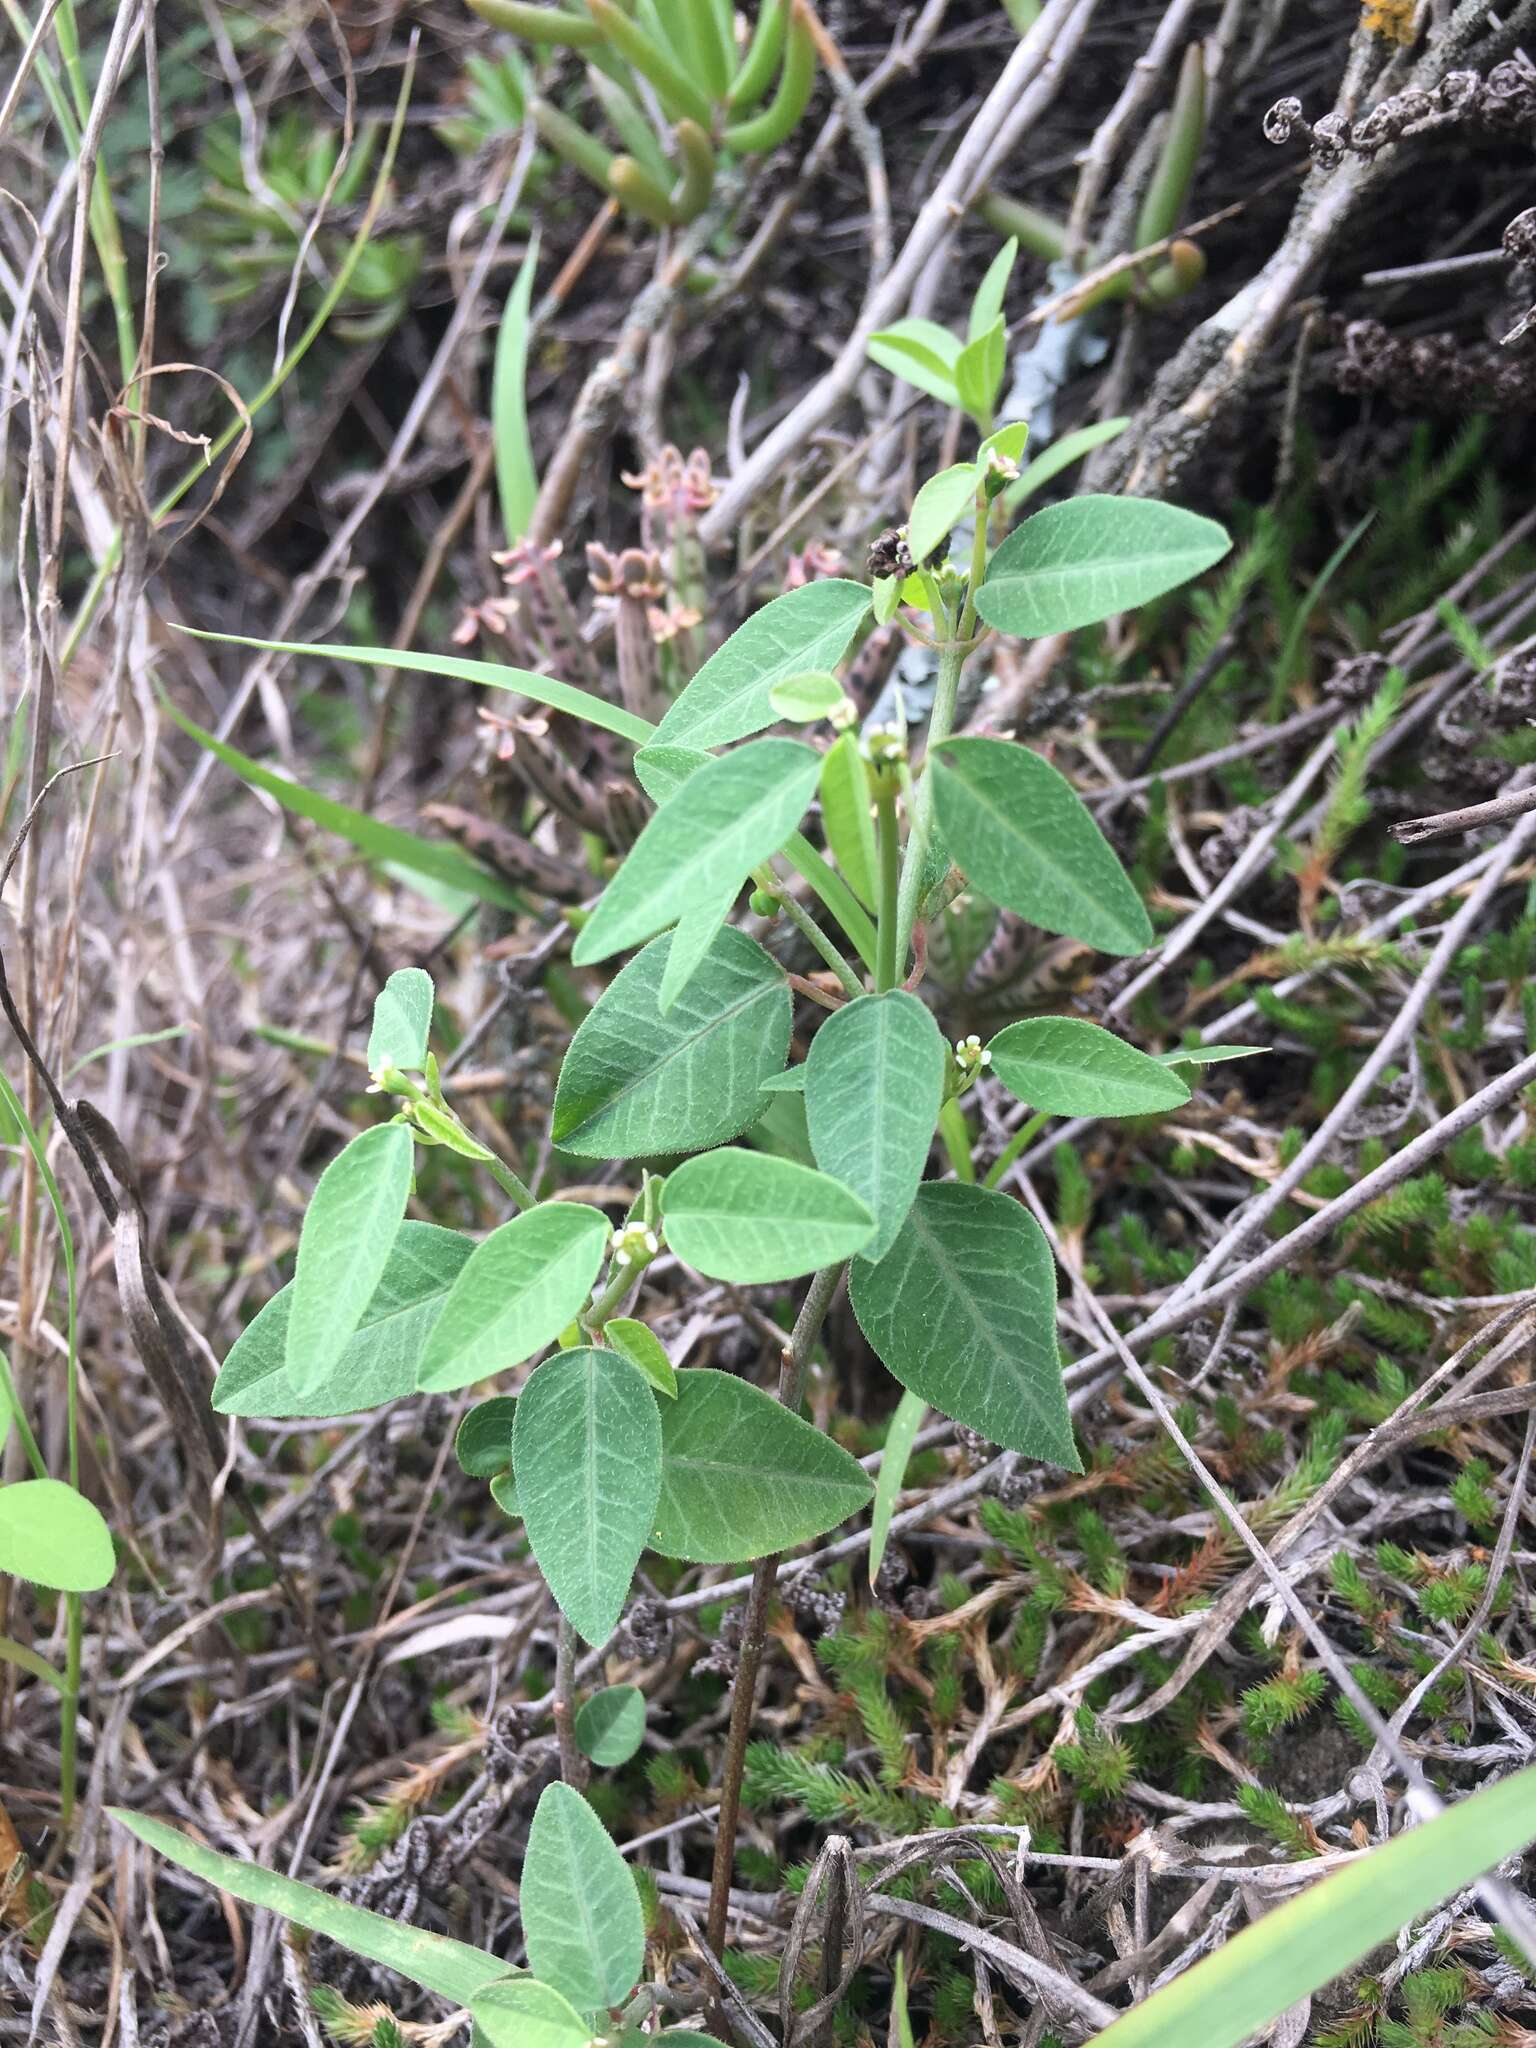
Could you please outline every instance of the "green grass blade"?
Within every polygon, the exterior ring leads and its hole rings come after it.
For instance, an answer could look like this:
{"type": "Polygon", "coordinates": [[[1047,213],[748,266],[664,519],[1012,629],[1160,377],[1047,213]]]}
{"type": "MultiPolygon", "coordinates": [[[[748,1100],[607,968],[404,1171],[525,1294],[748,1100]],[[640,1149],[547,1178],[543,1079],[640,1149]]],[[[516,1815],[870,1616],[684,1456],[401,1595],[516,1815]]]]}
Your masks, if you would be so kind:
{"type": "Polygon", "coordinates": [[[902,1487],[914,1442],[927,1412],[927,1404],[918,1394],[905,1391],[888,1426],[884,1447],[884,1457],[876,1479],[876,1489],[872,1514],[869,1565],[869,1584],[875,1585],[884,1556],[896,1502],[902,1487]]]}
{"type": "Polygon", "coordinates": [[[1351,1863],[1265,1916],[1096,2037],[1096,2048],[1236,2048],[1293,2005],[1325,1985],[1403,1927],[1536,1838],[1536,1771],[1534,1766],[1489,1787],[1351,1863]]]}
{"type": "Polygon", "coordinates": [[[505,536],[509,544],[521,538],[527,529],[539,491],[527,421],[525,393],[531,299],[538,257],[538,233],[534,233],[510,293],[497,338],[492,387],[492,417],[498,492],[505,536]]]}
{"type": "Polygon", "coordinates": [[[378,863],[393,863],[444,887],[512,911],[526,909],[523,897],[508,884],[449,845],[437,845],[401,828],[384,824],[271,771],[209,733],[167,703],[168,712],[189,736],[227,765],[249,785],[275,797],[286,809],[347,840],[369,859],[378,863]]]}

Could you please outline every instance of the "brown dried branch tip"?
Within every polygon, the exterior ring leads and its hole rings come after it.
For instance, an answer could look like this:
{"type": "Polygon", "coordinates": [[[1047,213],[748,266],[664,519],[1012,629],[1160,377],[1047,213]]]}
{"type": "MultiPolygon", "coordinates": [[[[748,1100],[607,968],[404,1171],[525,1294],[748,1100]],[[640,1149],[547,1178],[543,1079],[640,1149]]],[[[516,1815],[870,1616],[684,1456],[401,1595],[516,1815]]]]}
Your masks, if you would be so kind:
{"type": "Polygon", "coordinates": [[[1408,411],[1527,410],[1536,405],[1536,358],[1501,345],[1471,342],[1444,332],[1401,339],[1378,321],[1331,316],[1324,331],[1338,353],[1327,366],[1327,373],[1338,390],[1353,394],[1381,392],[1408,411]]]}
{"type": "Polygon", "coordinates": [[[1264,134],[1270,142],[1282,146],[1297,132],[1307,141],[1313,162],[1323,170],[1335,170],[1349,154],[1370,161],[1390,145],[1445,128],[1463,127],[1498,136],[1529,136],[1536,127],[1536,67],[1522,54],[1499,63],[1485,75],[1471,70],[1450,71],[1435,87],[1411,86],[1384,99],[1357,122],[1335,111],[1310,124],[1297,97],[1278,100],[1265,117],[1264,134]]]}

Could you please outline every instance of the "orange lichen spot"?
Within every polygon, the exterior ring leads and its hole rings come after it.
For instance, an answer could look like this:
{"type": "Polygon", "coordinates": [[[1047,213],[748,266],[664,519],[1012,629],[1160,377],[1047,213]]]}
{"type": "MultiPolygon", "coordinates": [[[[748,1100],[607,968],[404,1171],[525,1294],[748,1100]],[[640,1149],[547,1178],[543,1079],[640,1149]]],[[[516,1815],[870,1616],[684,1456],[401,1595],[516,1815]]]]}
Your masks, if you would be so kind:
{"type": "Polygon", "coordinates": [[[1416,0],[1365,0],[1363,11],[1363,24],[1366,29],[1386,39],[1405,46],[1411,45],[1415,38],[1416,0]]]}

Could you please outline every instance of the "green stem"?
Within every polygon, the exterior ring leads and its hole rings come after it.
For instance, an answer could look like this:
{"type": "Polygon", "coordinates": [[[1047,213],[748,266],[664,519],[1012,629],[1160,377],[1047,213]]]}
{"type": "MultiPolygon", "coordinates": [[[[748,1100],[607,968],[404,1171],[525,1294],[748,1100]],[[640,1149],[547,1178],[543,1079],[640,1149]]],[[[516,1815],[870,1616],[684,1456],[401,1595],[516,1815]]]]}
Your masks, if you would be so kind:
{"type": "Polygon", "coordinates": [[[864,986],[853,966],[807,912],[778,881],[767,866],[752,871],[753,882],[763,893],[775,896],[787,917],[833,972],[851,998],[865,994],[864,986]]]}
{"type": "Polygon", "coordinates": [[[577,1320],[585,1334],[594,1339],[600,1337],[604,1326],[637,1284],[650,1262],[649,1258],[637,1258],[621,1264],[615,1263],[604,1286],[577,1320]]]}
{"type": "Polygon", "coordinates": [[[509,1167],[493,1154],[486,1163],[491,1173],[501,1187],[514,1201],[520,1210],[530,1210],[538,1205],[538,1198],[531,1188],[509,1167]]]}
{"type": "Polygon", "coordinates": [[[902,961],[907,958],[920,899],[925,862],[933,831],[933,806],[931,776],[925,772],[928,757],[953,730],[961,673],[976,630],[975,594],[984,579],[987,565],[987,503],[984,493],[978,491],[970,573],[957,630],[947,635],[940,649],[936,694],[929,722],[923,767],[916,782],[911,811],[911,823],[901,878],[897,938],[897,958],[902,961]]]}
{"type": "Polygon", "coordinates": [[[966,1183],[974,1183],[976,1178],[971,1152],[971,1135],[965,1115],[958,1098],[951,1098],[942,1105],[938,1122],[938,1131],[957,1179],[966,1183]]]}
{"type": "Polygon", "coordinates": [[[981,1183],[990,1190],[998,1187],[1012,1166],[1022,1155],[1030,1143],[1049,1120],[1049,1112],[1039,1112],[1028,1119],[1015,1133],[981,1183]]]}
{"type": "Polygon", "coordinates": [[[876,988],[880,994],[897,987],[905,954],[898,951],[899,899],[901,860],[895,781],[884,771],[876,779],[876,818],[879,859],[879,906],[877,928],[877,955],[876,988]]]}
{"type": "Polygon", "coordinates": [[[66,1616],[66,1653],[62,1687],[60,1745],[60,1828],[68,1832],[76,1802],[79,1699],[82,1667],[83,1601],[79,1592],[64,1595],[66,1616]]]}

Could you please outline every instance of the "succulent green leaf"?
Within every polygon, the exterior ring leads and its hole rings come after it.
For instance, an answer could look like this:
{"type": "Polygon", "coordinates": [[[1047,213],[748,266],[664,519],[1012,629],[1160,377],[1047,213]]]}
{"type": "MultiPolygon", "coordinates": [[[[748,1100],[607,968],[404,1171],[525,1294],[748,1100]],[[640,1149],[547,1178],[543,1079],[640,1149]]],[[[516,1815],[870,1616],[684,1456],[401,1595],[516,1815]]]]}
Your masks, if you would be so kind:
{"type": "Polygon", "coordinates": [[[1056,1332],[1054,1263],[1044,1235],[1020,1202],[969,1183],[925,1183],[889,1253],[876,1265],[859,1262],[851,1274],[850,1297],[858,1322],[877,1354],[901,1383],[946,1416],[970,1426],[992,1442],[1075,1471],[1080,1469],[1063,1387],[1056,1332]]]}
{"type": "Polygon", "coordinates": [[[1159,1063],[1174,1068],[1183,1065],[1197,1066],[1259,1055],[1271,1049],[1266,1047],[1216,1044],[1184,1047],[1155,1056],[1159,1063]]]}
{"type": "Polygon", "coordinates": [[[1032,1108],[1060,1115],[1103,1117],[1137,1116],[1175,1109],[1190,1100],[1188,1087],[1166,1065],[1088,1020],[1068,1017],[1043,1017],[1018,1021],[993,1038],[988,1048],[994,1073],[1017,1098],[1032,1108]]]}
{"type": "Polygon", "coordinates": [[[1002,907],[1013,910],[1049,932],[1067,935],[1115,955],[1134,955],[1150,945],[1154,933],[1141,899],[1088,811],[1063,775],[1028,747],[1000,739],[959,736],[933,750],[934,798],[939,824],[950,855],[976,889],[1002,907]]]}
{"type": "Polygon", "coordinates": [[[866,586],[847,579],[825,577],[774,599],[744,622],[701,667],[663,716],[655,734],[658,741],[707,749],[723,746],[763,730],[776,720],[771,691],[786,678],[812,670],[836,670],[868,608],[871,594],[866,586]]]}
{"type": "Polygon", "coordinates": [[[680,1370],[677,1400],[662,1410],[662,1485],[649,1547],[665,1556],[703,1563],[739,1563],[816,1538],[868,1505],[873,1489],[868,1475],[839,1444],[748,1382],[710,1368],[680,1370]]]}
{"type": "Polygon", "coordinates": [[[811,670],[790,675],[774,685],[770,693],[770,701],[777,717],[797,723],[813,723],[824,719],[845,702],[843,688],[837,677],[827,670],[811,670]]]}
{"type": "Polygon", "coordinates": [[[989,329],[968,343],[955,362],[955,385],[961,405],[974,420],[983,425],[990,423],[1006,369],[1006,335],[1004,320],[999,316],[989,329]]]}
{"type": "Polygon", "coordinates": [[[387,1066],[404,1073],[421,1072],[425,1066],[435,990],[429,973],[416,967],[393,972],[376,999],[366,1057],[370,1073],[376,1073],[387,1066]]]}
{"type": "Polygon", "coordinates": [[[867,908],[874,908],[878,887],[878,856],[867,767],[854,732],[844,732],[823,757],[819,780],[819,791],[824,837],[841,873],[856,896],[867,908]]]}
{"type": "Polygon", "coordinates": [[[312,1395],[329,1384],[377,1289],[400,1229],[411,1190],[414,1146],[410,1130],[397,1122],[368,1128],[350,1141],[321,1174],[302,1222],[286,1337],[285,1361],[289,1376],[300,1395],[312,1395]]]}
{"type": "Polygon", "coordinates": [[[1019,245],[1017,237],[1011,237],[992,260],[973,299],[968,326],[968,341],[973,342],[990,331],[1001,316],[1007,287],[1017,257],[1019,245]]]}
{"type": "Polygon", "coordinates": [[[495,1229],[474,1251],[457,1278],[426,1343],[418,1370],[418,1386],[431,1392],[451,1391],[516,1366],[553,1341],[582,1309],[599,1270],[611,1234],[602,1212],[580,1203],[545,1202],[495,1229]]]}
{"type": "Polygon", "coordinates": [[[866,351],[873,362],[951,408],[959,403],[954,369],[962,347],[957,338],[932,321],[915,317],[904,319],[870,337],[866,351]]]}
{"type": "Polygon", "coordinates": [[[517,1403],[514,1396],[497,1395],[477,1403],[464,1415],[455,1434],[454,1455],[461,1469],[470,1476],[490,1481],[511,1468],[512,1460],[512,1439],[517,1403]]]}
{"type": "Polygon", "coordinates": [[[645,1934],[640,1898],[634,1875],[583,1796],[558,1781],[545,1788],[536,1807],[521,1875],[519,1899],[528,1962],[537,1980],[553,1986],[584,2014],[617,2005],[632,1989],[643,1967],[645,1934]]]}
{"type": "Polygon", "coordinates": [[[604,1324],[603,1333],[606,1342],[638,1369],[657,1393],[669,1399],[675,1399],[677,1392],[676,1374],[661,1342],[647,1325],[633,1318],[612,1318],[604,1324]]]}
{"type": "Polygon", "coordinates": [[[979,469],[975,463],[964,463],[942,470],[922,485],[913,501],[908,524],[908,545],[913,561],[921,565],[945,542],[955,525],[969,512],[974,512],[979,469]]]}
{"type": "Polygon", "coordinates": [[[827,1017],[813,1038],[804,1071],[808,1130],[818,1167],[857,1194],[875,1218],[875,1231],[859,1256],[875,1262],[885,1255],[904,1221],[924,1172],[943,1096],[947,1048],[931,1013],[918,998],[901,990],[859,998],[827,1017]]]}
{"type": "Polygon", "coordinates": [[[1142,605],[1202,573],[1230,551],[1230,537],[1217,522],[1153,499],[1088,495],[1072,498],[1035,514],[1005,540],[993,558],[975,605],[985,622],[1009,634],[1032,637],[1073,630],[1142,605]]]}
{"type": "Polygon", "coordinates": [[[591,2026],[555,1988],[531,1978],[492,1986],[471,2002],[470,2013],[474,2028],[473,2048],[590,2048],[594,2038],[591,2026]]]}
{"type": "Polygon", "coordinates": [[[679,1258],[706,1276],[742,1284],[761,1284],[793,1278],[852,1256],[869,1242],[874,1232],[874,1214],[854,1192],[833,1178],[792,1161],[728,1146],[689,1160],[669,1175],[661,1203],[668,1243],[679,1258]]]}
{"type": "Polygon", "coordinates": [[[885,1552],[897,1500],[902,1487],[913,1445],[928,1411],[926,1402],[912,1391],[904,1391],[888,1427],[883,1448],[884,1454],[877,1477],[872,1512],[868,1574],[871,1587],[876,1584],[885,1552]]]}
{"type": "Polygon", "coordinates": [[[602,1768],[616,1768],[631,1760],[644,1739],[646,1704],[644,1694],[632,1684],[605,1688],[587,1697],[575,1715],[575,1737],[584,1754],[602,1768]]]}
{"type": "Polygon", "coordinates": [[[383,1271],[357,1327],[323,1384],[301,1390],[287,1366],[287,1335],[294,1290],[291,1282],[264,1305],[230,1350],[214,1384],[210,1401],[218,1413],[272,1419],[329,1417],[384,1405],[415,1391],[422,1349],[452,1286],[475,1247],[467,1235],[409,1219],[401,1224],[383,1271]]]}
{"type": "Polygon", "coordinates": [[[115,1571],[115,1555],[109,1528],[97,1507],[73,1486],[53,1478],[34,1478],[0,1486],[0,1571],[52,1590],[74,1593],[98,1591],[109,1583],[115,1571]]]}
{"type": "Polygon", "coordinates": [[[754,940],[729,925],[717,931],[704,960],[671,1010],[660,1010],[660,992],[674,934],[655,940],[622,969],[580,1025],[567,1050],[556,1091],[552,1128],[554,1142],[568,1152],[591,1158],[630,1158],[704,1149],[739,1135],[761,1112],[764,1083],[783,1069],[791,1033],[792,1004],[784,972],[754,940]]]}
{"type": "Polygon", "coordinates": [[[615,1627],[650,1529],[661,1480],[661,1435],[656,1402],[645,1380],[629,1361],[610,1349],[590,1347],[558,1353],[534,1372],[518,1400],[513,1439],[513,1465],[518,1477],[518,1498],[533,1554],[562,1610],[584,1639],[599,1646],[615,1627]]]}
{"type": "Polygon", "coordinates": [[[498,493],[505,537],[509,544],[523,537],[532,516],[538,489],[526,411],[526,369],[530,328],[530,306],[538,258],[539,237],[535,230],[509,294],[497,336],[492,383],[492,420],[498,493]]]}
{"type": "Polygon", "coordinates": [[[815,787],[822,757],[800,741],[768,737],[706,762],[650,819],[577,938],[572,957],[577,966],[591,964],[645,940],[702,905],[724,917],[729,898],[752,868],[771,857],[794,831],[815,787]]]}
{"type": "Polygon", "coordinates": [[[208,1848],[163,1822],[120,1808],[108,1808],[109,1817],[154,1851],[217,1889],[260,1909],[270,1911],[410,1980],[426,1990],[457,2004],[471,2004],[486,1988],[511,1976],[510,1967],[482,1950],[436,1934],[408,1927],[269,1869],[208,1848]]]}

